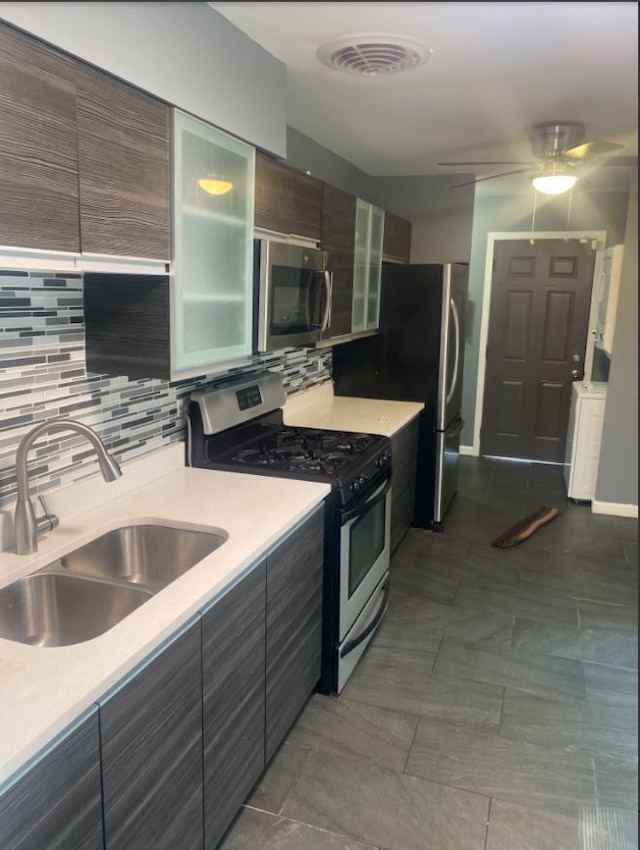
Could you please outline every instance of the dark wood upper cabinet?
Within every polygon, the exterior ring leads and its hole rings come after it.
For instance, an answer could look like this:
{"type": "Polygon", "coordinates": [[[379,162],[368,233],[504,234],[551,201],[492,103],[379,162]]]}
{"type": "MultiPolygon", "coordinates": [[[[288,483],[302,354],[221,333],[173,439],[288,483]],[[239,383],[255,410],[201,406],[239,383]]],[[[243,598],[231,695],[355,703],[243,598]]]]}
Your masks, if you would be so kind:
{"type": "Polygon", "coordinates": [[[73,847],[88,850],[103,850],[103,843],[98,712],[95,708],[89,717],[63,736],[7,791],[0,798],[0,846],[5,850],[35,850],[41,848],[48,850],[68,850],[73,847]]]}
{"type": "Polygon", "coordinates": [[[410,256],[412,229],[412,223],[401,218],[389,212],[385,212],[385,218],[383,242],[383,257],[402,261],[408,263],[410,260],[410,256]]]}
{"type": "Polygon", "coordinates": [[[323,249],[329,252],[329,259],[333,277],[330,338],[351,333],[352,318],[354,249],[356,214],[356,197],[325,183],[323,188],[321,245],[323,249]]]}
{"type": "Polygon", "coordinates": [[[77,109],[81,243],[82,252],[166,259],[170,259],[170,111],[168,106],[132,86],[94,68],[78,63],[77,109]]]}
{"type": "Polygon", "coordinates": [[[0,198],[0,244],[26,248],[75,252],[79,251],[78,159],[76,137],[76,97],[73,60],[0,22],[0,198]]]}
{"type": "Polygon", "coordinates": [[[322,184],[319,180],[258,151],[256,155],[255,170],[254,219],[255,227],[289,235],[296,235],[316,241],[321,239],[322,195],[322,184]]]}

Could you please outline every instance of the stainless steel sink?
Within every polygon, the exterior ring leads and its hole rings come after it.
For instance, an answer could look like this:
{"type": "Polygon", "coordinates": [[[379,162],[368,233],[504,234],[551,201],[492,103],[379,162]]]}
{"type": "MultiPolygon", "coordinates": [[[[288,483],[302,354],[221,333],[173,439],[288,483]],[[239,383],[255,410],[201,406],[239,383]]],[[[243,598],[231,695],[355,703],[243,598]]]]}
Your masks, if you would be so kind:
{"type": "Polygon", "coordinates": [[[227,538],[226,532],[214,533],[160,525],[132,525],[109,531],[66,555],[49,567],[70,574],[82,575],[108,581],[115,580],[134,584],[155,592],[165,587],[223,544],[227,538]]]}
{"type": "Polygon", "coordinates": [[[228,538],[226,532],[212,533],[160,525],[130,525],[107,532],[38,571],[0,590],[0,637],[36,646],[65,646],[83,642],[104,633],[158,592],[223,544],[228,538]]]}
{"type": "Polygon", "coordinates": [[[96,637],[109,629],[150,598],[152,594],[144,589],[130,586],[105,583],[72,576],[41,572],[32,574],[0,590],[0,637],[27,644],[44,647],[73,645],[96,637]]]}

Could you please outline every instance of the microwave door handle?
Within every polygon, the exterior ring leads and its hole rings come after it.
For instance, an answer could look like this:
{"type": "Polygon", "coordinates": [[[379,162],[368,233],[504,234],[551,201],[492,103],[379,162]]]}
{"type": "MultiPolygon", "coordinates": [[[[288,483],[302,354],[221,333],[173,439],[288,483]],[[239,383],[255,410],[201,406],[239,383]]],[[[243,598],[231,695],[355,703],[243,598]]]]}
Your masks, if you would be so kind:
{"type": "Polygon", "coordinates": [[[311,307],[310,303],[313,290],[313,272],[309,271],[308,284],[306,288],[305,311],[306,324],[308,329],[311,329],[315,327],[311,317],[311,307]]]}
{"type": "Polygon", "coordinates": [[[454,320],[455,338],[455,358],[454,367],[449,390],[446,397],[446,404],[448,404],[451,400],[455,391],[458,379],[458,375],[460,354],[460,345],[461,341],[460,336],[460,325],[457,307],[452,297],[450,300],[450,309],[454,320]]]}
{"type": "Polygon", "coordinates": [[[342,523],[344,524],[357,517],[376,504],[384,499],[391,487],[391,476],[389,475],[385,483],[374,492],[365,502],[350,510],[342,514],[342,523]]]}
{"type": "Polygon", "coordinates": [[[323,319],[321,329],[321,331],[325,331],[330,327],[331,321],[331,306],[333,282],[333,277],[332,273],[328,271],[324,271],[323,275],[325,288],[326,301],[323,319]]]}

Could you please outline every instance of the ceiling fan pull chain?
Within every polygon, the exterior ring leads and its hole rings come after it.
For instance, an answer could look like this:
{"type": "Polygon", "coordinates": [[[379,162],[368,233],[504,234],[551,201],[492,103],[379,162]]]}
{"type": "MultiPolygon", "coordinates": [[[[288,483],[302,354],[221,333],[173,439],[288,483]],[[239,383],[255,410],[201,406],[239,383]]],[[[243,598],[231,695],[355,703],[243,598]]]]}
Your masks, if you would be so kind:
{"type": "Polygon", "coordinates": [[[538,196],[537,190],[534,190],[533,197],[534,195],[533,204],[532,216],[531,231],[531,236],[529,240],[530,245],[535,245],[534,235],[535,215],[536,211],[537,199],[537,194],[538,196]]]}
{"type": "Polygon", "coordinates": [[[573,188],[570,188],[568,195],[568,204],[567,221],[566,230],[569,231],[570,229],[570,224],[572,205],[572,200],[573,188]]]}

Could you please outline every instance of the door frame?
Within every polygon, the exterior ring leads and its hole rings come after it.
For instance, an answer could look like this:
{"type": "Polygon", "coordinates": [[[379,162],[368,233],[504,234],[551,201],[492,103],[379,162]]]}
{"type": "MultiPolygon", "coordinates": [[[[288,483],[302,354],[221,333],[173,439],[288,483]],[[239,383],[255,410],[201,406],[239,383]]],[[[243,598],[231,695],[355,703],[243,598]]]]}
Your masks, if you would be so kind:
{"type": "MultiPolygon", "coordinates": [[[[488,338],[493,270],[494,248],[496,241],[517,240],[528,240],[532,238],[536,241],[547,240],[582,239],[596,241],[596,251],[589,317],[589,329],[594,328],[597,315],[597,304],[594,295],[602,268],[607,235],[607,230],[553,231],[548,231],[532,234],[530,230],[523,232],[488,232],[487,237],[486,259],[483,286],[481,322],[480,328],[478,365],[473,442],[470,450],[466,447],[461,447],[461,454],[480,456],[480,433],[482,422],[486,368],[486,353],[488,338]]],[[[591,373],[594,354],[594,345],[593,334],[589,332],[587,336],[584,363],[584,377],[591,373]]]]}

